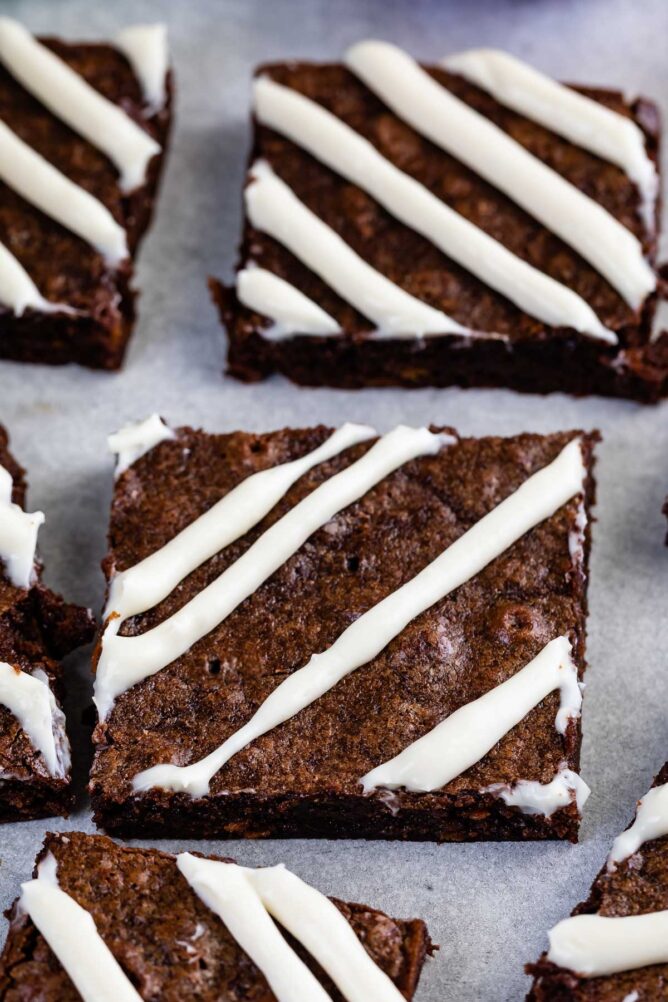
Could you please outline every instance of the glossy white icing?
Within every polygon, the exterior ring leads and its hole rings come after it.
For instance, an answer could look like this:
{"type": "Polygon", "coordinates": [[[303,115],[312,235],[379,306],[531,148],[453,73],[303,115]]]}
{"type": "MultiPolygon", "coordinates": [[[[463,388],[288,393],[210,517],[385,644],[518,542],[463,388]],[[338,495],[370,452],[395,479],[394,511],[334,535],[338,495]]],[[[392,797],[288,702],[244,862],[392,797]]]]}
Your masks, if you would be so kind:
{"type": "Polygon", "coordinates": [[[393,758],[374,768],[361,779],[365,793],[379,787],[391,789],[403,788],[416,792],[429,792],[440,789],[480,760],[514,727],[555,688],[560,691],[560,707],[555,723],[557,730],[564,734],[569,721],[579,717],[582,697],[575,666],[571,658],[571,644],[564,635],[549,642],[534,659],[507,680],[473,701],[464,705],[393,758]]]}
{"type": "Polygon", "coordinates": [[[142,91],[151,111],[158,112],[163,108],[166,102],[166,83],[169,64],[169,57],[166,26],[162,24],[133,25],[124,29],[115,36],[114,45],[126,56],[142,86],[142,91]]]}
{"type": "Polygon", "coordinates": [[[132,985],[113,955],[100,936],[92,916],[58,885],[56,859],[49,853],[39,866],[37,878],[22,884],[19,908],[23,913],[27,913],[69,976],[84,1002],[142,1002],[142,998],[132,985]]]}
{"type": "Polygon", "coordinates": [[[643,132],[632,119],[611,110],[600,103],[552,79],[510,54],[494,49],[473,49],[447,57],[441,62],[445,68],[459,74],[489,93],[499,102],[603,159],[620,167],[637,186],[642,200],[641,216],[650,233],[655,229],[655,208],[659,185],[657,171],[648,153],[643,132]]]}
{"type": "Polygon", "coordinates": [[[116,265],[128,255],[125,231],[115,220],[109,211],[101,202],[68,178],[37,153],[0,120],[0,178],[23,198],[85,241],[102,254],[110,265],[116,265]]]}
{"type": "Polygon", "coordinates": [[[349,626],[325,652],[313,655],[308,663],[283,680],[261,705],[251,719],[206,757],[187,766],[161,764],[144,771],[133,779],[136,791],[159,787],[188,792],[195,797],[206,796],[212,776],[233,756],[255,739],[291,717],[325,693],[351,672],[372,660],[416,617],[478,573],[534,526],[550,516],[573,497],[582,492],[585,474],[580,440],[574,438],[553,462],[529,478],[512,494],[482,518],[417,575],[370,609],[349,626]]]}
{"type": "Polygon", "coordinates": [[[636,853],[646,842],[668,835],[668,783],[652,788],[638,803],[635,820],[631,826],[617,837],[608,858],[608,870],[614,870],[619,863],[636,853]]]}
{"type": "MultiPolygon", "coordinates": [[[[144,183],[149,162],[160,150],[159,144],[118,106],[104,97],[48,48],[35,39],[20,23],[4,16],[0,20],[0,60],[11,74],[50,111],[107,156],[119,170],[121,187],[125,191],[130,191],[144,183]]],[[[0,150],[6,144],[3,135],[0,150]]]]}
{"type": "Polygon", "coordinates": [[[237,295],[240,302],[248,308],[274,320],[272,327],[262,332],[263,337],[272,340],[279,340],[298,334],[321,335],[334,335],[340,333],[340,328],[337,322],[319,306],[290,283],[269,271],[259,267],[249,267],[238,272],[236,282],[237,295]]]}
{"type": "MultiPolygon", "coordinates": [[[[95,698],[100,715],[105,716],[117,696],[138,682],[162,669],[222,622],[233,610],[299,549],[308,538],[341,510],[357,500],[401,465],[418,456],[437,452],[445,439],[426,430],[400,426],[378,440],[364,456],[320,485],[263,533],[245,553],[208,586],[168,619],[140,636],[126,637],[117,635],[119,617],[112,618],[107,627],[97,668],[95,698]]],[[[241,484],[236,498],[229,494],[228,515],[225,532],[235,539],[249,528],[249,512],[266,512],[267,497],[261,480],[252,482],[246,490],[241,484]],[[253,506],[249,511],[239,510],[238,502],[250,493],[253,506]]],[[[370,428],[348,425],[320,449],[318,462],[334,444],[334,455],[352,441],[369,437],[370,428]]],[[[286,492],[300,466],[265,476],[267,484],[275,478],[276,492],[270,496],[269,509],[286,492]]],[[[170,552],[181,549],[180,565],[188,567],[190,561],[190,541],[182,533],[170,552]]],[[[203,541],[195,546],[195,552],[208,551],[210,543],[203,541]]],[[[306,456],[301,467],[303,472],[315,463],[306,456]]],[[[190,536],[201,536],[204,522],[190,536]]],[[[220,508],[216,520],[226,508],[220,508]]]]}
{"type": "Polygon", "coordinates": [[[138,460],[162,441],[174,439],[176,434],[162,420],[158,414],[154,414],[143,421],[127,425],[116,433],[109,436],[108,443],[111,452],[117,455],[115,477],[119,476],[138,460]]]}
{"type": "Polygon", "coordinates": [[[12,503],[12,478],[8,471],[0,465],[0,559],[6,576],[15,587],[28,588],[33,584],[35,556],[39,528],[44,522],[45,518],[43,512],[27,513],[19,505],[12,503]]]}
{"type": "Polygon", "coordinates": [[[55,701],[44,672],[38,671],[31,675],[5,662],[0,661],[0,705],[7,707],[17,720],[33,746],[43,756],[45,764],[51,776],[64,779],[70,764],[69,747],[65,732],[65,718],[55,701]]]}
{"type": "Polygon", "coordinates": [[[221,918],[233,936],[264,974],[279,1002],[325,1001],[331,999],[282,936],[272,918],[297,939],[328,975],[348,1002],[401,1002],[403,997],[388,976],[375,964],[343,915],[328,898],[281,865],[269,868],[251,869],[216,861],[201,859],[184,852],[177,857],[177,866],[203,902],[221,918]]]}
{"type": "Polygon", "coordinates": [[[245,190],[245,200],[248,217],[254,227],[267,233],[286,247],[312,271],[318,275],[342,298],[375,324],[385,337],[423,336],[466,333],[465,329],[444,313],[415,298],[369,265],[332,229],[313,213],[273,171],[265,161],[257,161],[251,169],[249,183],[245,190]]]}
{"type": "Polygon", "coordinates": [[[43,297],[28,274],[17,259],[4,244],[0,243],[0,305],[7,307],[17,316],[21,317],[27,309],[42,312],[73,312],[70,308],[62,304],[51,303],[43,297]]]}
{"type": "Polygon", "coordinates": [[[574,802],[580,814],[591,792],[588,786],[577,773],[562,764],[555,776],[550,782],[545,784],[532,780],[520,780],[511,786],[504,784],[493,784],[481,791],[492,793],[500,797],[507,805],[516,807],[523,813],[548,817],[574,802]]]}
{"type": "Polygon", "coordinates": [[[521,310],[553,327],[568,327],[611,343],[616,343],[617,337],[603,326],[587,303],[571,290],[530,265],[455,211],[423,185],[382,156],[370,142],[320,105],[301,94],[263,76],[254,83],[254,110],[259,121],[287,137],[332,169],[367,192],[402,223],[419,233],[447,255],[518,306],[521,310]]]}
{"type": "Polygon", "coordinates": [[[651,913],[621,917],[610,917],[594,914],[586,914],[573,916],[557,924],[548,934],[550,944],[548,959],[559,966],[573,971],[582,977],[591,978],[604,976],[656,964],[668,963],[668,909],[651,913]]]}
{"type": "Polygon", "coordinates": [[[646,297],[656,286],[656,277],[644,257],[640,241],[601,206],[525,149],[488,119],[461,101],[434,80],[411,57],[395,46],[385,42],[369,41],[353,45],[345,55],[345,64],[400,117],[419,132],[462,162],[505,194],[575,250],[603,275],[633,309],[639,309],[646,297]]]}

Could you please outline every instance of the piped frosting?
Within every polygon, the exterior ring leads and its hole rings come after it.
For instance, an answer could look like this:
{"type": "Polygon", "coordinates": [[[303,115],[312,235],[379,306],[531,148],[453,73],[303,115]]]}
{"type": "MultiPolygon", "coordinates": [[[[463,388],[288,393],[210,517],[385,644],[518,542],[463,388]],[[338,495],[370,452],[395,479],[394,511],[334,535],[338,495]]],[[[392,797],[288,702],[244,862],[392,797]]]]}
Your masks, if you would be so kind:
{"type": "Polygon", "coordinates": [[[49,774],[56,778],[65,778],[70,762],[68,743],[65,732],[65,720],[62,711],[58,708],[44,672],[38,670],[32,675],[12,665],[0,661],[0,704],[9,709],[29,739],[33,747],[42,755],[49,774]]]}
{"type": "Polygon", "coordinates": [[[176,434],[162,420],[158,414],[154,414],[143,421],[127,425],[116,433],[109,436],[108,441],[110,451],[117,456],[115,475],[117,478],[138,460],[162,441],[174,439],[176,434]]]}
{"type": "Polygon", "coordinates": [[[649,790],[638,803],[636,814],[633,824],[616,838],[608,859],[608,869],[612,871],[622,862],[634,854],[647,842],[668,835],[668,784],[663,784],[649,790]]]}
{"type": "Polygon", "coordinates": [[[585,978],[596,978],[651,965],[668,963],[668,909],[647,914],[612,917],[595,914],[583,914],[570,917],[557,924],[549,933],[549,943],[548,960],[585,978]]]}
{"type": "Polygon", "coordinates": [[[239,301],[248,308],[273,319],[274,323],[271,328],[263,331],[263,336],[270,340],[280,340],[295,334],[316,335],[334,335],[340,333],[340,328],[337,322],[319,306],[290,283],[269,271],[259,267],[248,267],[238,272],[236,289],[239,301]]]}
{"type": "Polygon", "coordinates": [[[133,25],[124,29],[115,36],[114,44],[128,59],[141,85],[144,96],[151,112],[158,113],[165,105],[167,96],[166,85],[169,61],[166,25],[162,24],[133,25]]]}
{"type": "Polygon", "coordinates": [[[18,505],[12,502],[12,477],[4,467],[0,466],[0,560],[4,567],[4,571],[11,584],[20,588],[30,588],[34,579],[35,557],[39,527],[44,523],[45,518],[43,512],[27,513],[18,505]]]}

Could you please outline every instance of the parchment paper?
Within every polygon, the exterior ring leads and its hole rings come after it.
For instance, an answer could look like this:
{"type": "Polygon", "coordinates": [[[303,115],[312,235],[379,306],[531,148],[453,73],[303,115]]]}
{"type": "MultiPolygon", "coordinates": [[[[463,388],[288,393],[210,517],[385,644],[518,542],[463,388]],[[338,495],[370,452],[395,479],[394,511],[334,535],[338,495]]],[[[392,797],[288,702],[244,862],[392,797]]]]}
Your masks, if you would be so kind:
{"type": "MultiPolygon", "coordinates": [[[[474,434],[599,427],[605,435],[599,454],[599,500],[594,538],[582,773],[593,790],[579,844],[489,844],[449,845],[307,841],[226,842],[225,850],[251,866],[284,862],[325,891],[376,905],[397,916],[424,916],[441,952],[425,967],[418,1002],[518,1000],[529,985],[521,967],[546,946],[546,931],[581,899],[618,832],[668,754],[666,582],[668,563],[660,506],[668,489],[668,411],[616,401],[529,397],[501,391],[335,391],[298,389],[279,379],[248,387],[221,377],[225,341],[205,285],[207,274],[230,276],[240,225],[240,189],[248,142],[249,76],[255,62],[286,57],[337,58],[346,45],[364,37],[387,37],[427,60],[468,46],[493,45],[508,49],[562,79],[616,86],[650,95],[665,107],[668,96],[668,6],[664,0],[469,0],[465,2],[366,0],[190,0],[17,0],[0,4],[2,12],[22,19],[32,30],[85,38],[108,37],[127,23],[169,21],[178,85],[177,124],[156,223],[145,245],[139,269],[141,317],[121,375],[0,363],[0,419],[10,428],[15,453],[30,471],[30,506],[48,514],[39,539],[48,582],[69,598],[99,609],[104,588],[98,561],[103,557],[112,478],[105,437],[124,423],[158,411],[172,424],[193,423],[211,429],[262,429],[352,419],[387,429],[397,422],[450,424],[474,434]]],[[[6,908],[28,875],[45,830],[92,829],[89,812],[82,804],[74,817],[0,828],[0,905],[6,908]]],[[[88,657],[78,656],[71,667],[77,678],[70,704],[72,728],[81,745],[80,708],[89,700],[88,657]]],[[[86,752],[79,748],[79,770],[86,768],[86,752]]],[[[169,848],[191,848],[194,843],[163,843],[169,848]]],[[[221,847],[211,841],[198,846],[207,852],[221,847]]]]}

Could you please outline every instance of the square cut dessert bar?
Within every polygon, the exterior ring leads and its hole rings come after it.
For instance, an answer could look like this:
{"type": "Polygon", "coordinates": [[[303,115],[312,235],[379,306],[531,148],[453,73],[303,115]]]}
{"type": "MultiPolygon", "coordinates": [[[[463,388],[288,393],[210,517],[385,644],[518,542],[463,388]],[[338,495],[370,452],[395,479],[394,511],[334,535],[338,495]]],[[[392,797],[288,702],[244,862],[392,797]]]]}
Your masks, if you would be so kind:
{"type": "Polygon", "coordinates": [[[128,835],[331,837],[445,840],[558,838],[576,840],[586,785],[578,776],[590,513],[593,500],[592,455],[596,432],[463,439],[450,430],[399,427],[381,437],[364,425],[213,435],[187,428],[171,430],[155,415],[111,438],[118,460],[107,556],[108,599],[96,656],[95,700],[98,712],[91,786],[96,821],[108,831],[128,835]]]}
{"type": "Polygon", "coordinates": [[[527,971],[535,980],[527,997],[528,1002],[657,1002],[666,998],[668,977],[668,765],[664,765],[647,794],[639,800],[634,821],[615,841],[608,858],[595,880],[588,899],[576,907],[571,917],[557,924],[549,933],[550,947],[536,964],[527,965],[527,971]]]}
{"type": "Polygon", "coordinates": [[[23,510],[26,491],[24,472],[9,452],[7,434],[0,425],[0,823],[67,813],[72,803],[69,744],[65,728],[65,719],[60,703],[63,691],[61,657],[93,637],[93,624],[89,612],[68,604],[41,583],[41,566],[35,555],[38,528],[45,519],[41,512],[30,514],[23,510]]]}
{"type": "Polygon", "coordinates": [[[0,961],[0,999],[51,1002],[93,998],[125,1002],[192,999],[231,1002],[244,998],[258,1002],[364,1002],[400,1002],[413,999],[425,958],[434,951],[425,924],[419,920],[399,921],[369,906],[328,898],[281,865],[259,869],[245,868],[229,860],[182,853],[176,856],[152,849],[119,846],[106,837],[76,833],[48,834],[37,862],[34,879],[21,885],[21,894],[9,914],[11,927],[0,961]]]}
{"type": "Polygon", "coordinates": [[[16,22],[0,17],[0,348],[0,358],[52,364],[75,362],[93,368],[118,369],[135,321],[135,293],[132,286],[134,256],[151,219],[169,131],[171,114],[171,86],[164,29],[161,25],[129,27],[108,43],[65,42],[54,38],[36,39],[16,22]]]}
{"type": "Polygon", "coordinates": [[[254,134],[245,197],[246,220],[234,289],[210,282],[229,340],[228,371],[239,379],[258,380],[275,371],[305,385],[502,386],[533,392],[597,393],[653,402],[668,391],[668,334],[652,340],[651,329],[660,285],[656,269],[659,210],[658,152],[660,127],[656,105],[642,98],[630,101],[617,91],[561,85],[502,52],[475,49],[423,68],[393,44],[363,41],[347,51],[342,64],[276,63],[259,67],[253,86],[254,134]]]}

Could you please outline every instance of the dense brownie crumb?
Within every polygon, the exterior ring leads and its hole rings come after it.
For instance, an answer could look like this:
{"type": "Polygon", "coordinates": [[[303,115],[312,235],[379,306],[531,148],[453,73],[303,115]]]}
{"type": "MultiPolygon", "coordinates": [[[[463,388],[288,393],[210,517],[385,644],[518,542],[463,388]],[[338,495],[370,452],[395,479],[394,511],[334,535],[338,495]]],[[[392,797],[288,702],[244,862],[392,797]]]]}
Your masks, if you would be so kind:
{"type": "MultiPolygon", "coordinates": [[[[172,855],[157,850],[123,847],[102,836],[69,833],[65,835],[48,834],[41,855],[50,852],[56,857],[59,885],[92,915],[99,933],[143,999],[165,1002],[187,999],[216,1002],[272,1002],[275,998],[262,974],[235,941],[217,916],[201,902],[177,869],[172,855]]],[[[32,922],[14,908],[9,914],[11,921],[9,936],[0,961],[0,999],[4,1002],[67,1002],[81,998],[69,978],[32,922]]],[[[374,908],[333,899],[375,962],[388,974],[408,1001],[413,998],[424,961],[433,948],[425,925],[421,920],[402,921],[390,918],[374,908]]],[[[301,954],[335,1002],[343,1002],[342,997],[319,967],[300,949],[301,954]]]]}
{"type": "MultiPolygon", "coordinates": [[[[0,239],[21,263],[46,299],[73,307],[77,314],[43,313],[28,309],[20,318],[0,306],[0,357],[21,361],[54,364],[74,362],[93,368],[119,369],[135,319],[135,293],[131,286],[133,268],[130,260],[113,270],[93,248],[0,182],[0,239]]],[[[16,134],[76,183],[100,200],[126,230],[130,253],[134,256],[151,219],[168,139],[171,117],[171,83],[167,105],[155,114],[148,110],[138,82],[126,58],[110,44],[72,44],[49,38],[40,40],[104,96],[120,106],[159,142],[163,150],[151,160],[146,182],[127,196],[121,192],[116,169],[109,159],[65,125],[23,88],[0,63],[0,117],[16,134]]]]}
{"type": "MultiPolygon", "coordinates": [[[[258,71],[318,102],[365,137],[390,161],[413,176],[446,203],[533,266],[573,289],[589,303],[604,324],[619,334],[619,347],[609,346],[570,330],[547,328],[451,260],[420,235],[396,220],[367,194],[326,167],[283,136],[256,123],[251,161],[264,157],[304,203],[340,235],[367,262],[411,294],[445,312],[467,328],[501,334],[505,339],[465,338],[454,336],[384,340],[371,337],[370,323],[284,247],[246,221],[239,268],[253,262],[289,281],[320,305],[339,323],[344,334],[326,337],[302,336],[274,342],[263,335],[272,322],[240,304],[234,291],[213,280],[210,287],[229,335],[228,372],[239,379],[253,381],[279,371],[298,383],[355,388],[372,385],[505,386],[528,392],[566,391],[575,394],[597,393],[652,401],[668,393],[668,335],[650,343],[650,330],[657,296],[651,295],[636,313],[589,263],[493,186],[410,128],[342,65],[289,62],[263,66],[258,71]]],[[[440,83],[500,127],[531,152],[604,207],[642,240],[649,259],[655,261],[657,238],[644,236],[639,218],[639,192],[623,171],[497,103],[489,94],[441,68],[429,67],[428,72],[440,83]]],[[[641,98],[629,104],[618,91],[577,88],[591,98],[636,121],[645,134],[649,154],[657,164],[660,129],[657,106],[641,98]]]]}
{"type": "MultiPolygon", "coordinates": [[[[68,604],[38,581],[30,590],[14,587],[4,574],[0,562],[0,659],[29,672],[40,669],[46,674],[58,702],[63,697],[63,671],[58,659],[92,638],[93,622],[87,610],[68,604]]],[[[9,709],[0,704],[0,822],[12,821],[69,813],[73,798],[70,778],[54,778],[9,709]]],[[[26,484],[24,472],[9,452],[7,434],[0,425],[0,464],[12,474],[14,484],[13,501],[21,505],[25,503],[26,484]]]]}
{"type": "MultiPolygon", "coordinates": [[[[480,762],[437,792],[363,795],[358,779],[379,762],[390,758],[453,711],[513,675],[557,635],[569,634],[580,674],[584,672],[587,570],[590,535],[587,527],[580,564],[569,543],[577,531],[579,503],[576,498],[532,530],[473,579],[414,620],[377,658],[347,677],[317,701],[240,752],[213,778],[210,796],[198,799],[157,790],[135,795],[130,784],[135,774],[162,761],[186,764],[206,755],[244,723],[281,680],[326,647],[359,615],[408,580],[530,476],[553,460],[569,440],[580,434],[588,471],[585,506],[593,504],[592,451],[597,435],[567,432],[545,436],[528,434],[507,438],[462,438],[438,453],[406,464],[325,525],[222,624],[161,671],[120,695],[109,717],[95,730],[96,755],[90,779],[96,822],[114,833],[222,837],[355,837],[445,840],[557,838],[576,840],[579,820],[574,804],[547,817],[522,813],[481,788],[526,778],[549,783],[562,764],[579,769],[580,729],[574,722],[564,738],[555,731],[556,692],[542,702],[480,762]]],[[[162,546],[251,473],[300,457],[324,441],[331,429],[318,427],[261,434],[210,435],[184,427],[139,460],[117,480],[112,508],[107,578],[131,566],[162,546]]],[[[322,481],[360,457],[370,444],[364,443],[319,466],[298,481],[261,524],[196,570],[157,608],[127,621],[120,632],[135,636],[167,618],[228,567],[265,530],[322,481]]]]}
{"type": "MultiPolygon", "coordinates": [[[[574,915],[595,913],[610,917],[634,915],[668,909],[668,836],[646,842],[640,849],[610,872],[603,866],[593,885],[588,899],[573,910],[574,915]]],[[[548,961],[545,952],[536,964],[527,964],[526,971],[536,979],[527,997],[528,1002],[619,1002],[636,998],[640,1002],[664,1002],[668,993],[668,964],[653,965],[604,977],[585,979],[548,961]]],[[[653,787],[668,782],[668,763],[655,779],[653,787]]]]}

